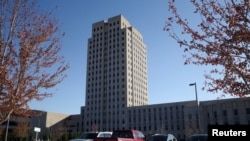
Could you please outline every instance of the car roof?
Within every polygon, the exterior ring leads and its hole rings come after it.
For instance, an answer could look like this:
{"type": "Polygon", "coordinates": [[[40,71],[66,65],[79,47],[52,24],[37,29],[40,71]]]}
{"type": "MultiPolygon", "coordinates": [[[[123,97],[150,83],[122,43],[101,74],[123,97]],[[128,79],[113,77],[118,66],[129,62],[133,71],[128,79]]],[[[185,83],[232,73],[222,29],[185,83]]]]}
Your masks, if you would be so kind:
{"type": "Polygon", "coordinates": [[[97,132],[100,133],[111,133],[112,135],[112,132],[108,131],[104,131],[106,132],[97,132]]]}
{"type": "Polygon", "coordinates": [[[167,136],[169,134],[153,134],[155,135],[151,135],[154,136],[167,136]]]}
{"type": "Polygon", "coordinates": [[[151,136],[165,136],[172,135],[174,134],[168,133],[166,134],[154,134],[151,136]]]}

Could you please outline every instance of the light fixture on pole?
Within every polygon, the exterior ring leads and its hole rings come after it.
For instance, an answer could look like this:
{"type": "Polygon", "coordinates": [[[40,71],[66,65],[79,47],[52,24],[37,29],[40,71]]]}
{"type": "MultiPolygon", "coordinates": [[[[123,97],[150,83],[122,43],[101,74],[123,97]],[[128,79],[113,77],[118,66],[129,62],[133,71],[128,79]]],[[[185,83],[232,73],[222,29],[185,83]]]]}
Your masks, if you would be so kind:
{"type": "Polygon", "coordinates": [[[200,120],[199,107],[199,103],[198,99],[197,90],[196,82],[192,83],[190,83],[189,86],[195,86],[195,92],[197,107],[197,112],[198,124],[198,128],[200,132],[200,120]]]}

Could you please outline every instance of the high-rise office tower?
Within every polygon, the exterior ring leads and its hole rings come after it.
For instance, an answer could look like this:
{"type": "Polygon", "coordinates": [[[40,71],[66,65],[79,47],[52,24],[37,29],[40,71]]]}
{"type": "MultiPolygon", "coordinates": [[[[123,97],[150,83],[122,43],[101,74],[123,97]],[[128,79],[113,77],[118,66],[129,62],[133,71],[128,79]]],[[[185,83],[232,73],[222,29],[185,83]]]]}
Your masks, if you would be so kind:
{"type": "Polygon", "coordinates": [[[133,27],[130,24],[122,15],[120,15],[110,18],[106,21],[101,21],[97,22],[92,25],[92,35],[88,40],[87,66],[86,89],[86,96],[84,116],[84,127],[86,131],[97,130],[111,130],[124,128],[128,119],[126,117],[126,111],[127,107],[146,105],[148,104],[147,75],[147,51],[146,46],[143,42],[143,36],[133,27]]]}

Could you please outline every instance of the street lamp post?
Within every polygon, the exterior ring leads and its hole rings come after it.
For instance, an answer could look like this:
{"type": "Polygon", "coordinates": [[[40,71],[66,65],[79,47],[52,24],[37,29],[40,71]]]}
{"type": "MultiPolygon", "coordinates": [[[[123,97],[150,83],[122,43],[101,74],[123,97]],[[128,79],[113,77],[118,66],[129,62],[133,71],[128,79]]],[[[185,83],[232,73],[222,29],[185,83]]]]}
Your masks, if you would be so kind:
{"type": "Polygon", "coordinates": [[[10,114],[8,114],[7,120],[7,124],[5,137],[5,141],[9,140],[8,139],[8,132],[9,126],[10,114]]]}
{"type": "Polygon", "coordinates": [[[198,99],[197,90],[196,82],[192,83],[190,83],[189,86],[195,86],[195,91],[196,99],[197,107],[197,111],[198,125],[198,129],[200,133],[200,120],[199,107],[199,103],[198,99]]]}

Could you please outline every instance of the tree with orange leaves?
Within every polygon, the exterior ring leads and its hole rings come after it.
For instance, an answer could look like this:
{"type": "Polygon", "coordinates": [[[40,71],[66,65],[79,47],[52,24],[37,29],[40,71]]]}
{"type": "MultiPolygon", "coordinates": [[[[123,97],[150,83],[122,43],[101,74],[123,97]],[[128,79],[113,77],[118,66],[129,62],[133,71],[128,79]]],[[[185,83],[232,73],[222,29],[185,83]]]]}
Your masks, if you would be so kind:
{"type": "Polygon", "coordinates": [[[192,27],[188,20],[183,18],[178,11],[177,7],[174,0],[169,0],[169,10],[173,16],[168,18],[165,25],[164,30],[168,32],[170,36],[177,41],[179,45],[183,48],[186,58],[185,64],[206,65],[211,65],[212,67],[209,73],[204,75],[206,79],[204,85],[203,90],[206,89],[210,92],[222,92],[222,96],[229,94],[233,96],[244,97],[250,94],[250,21],[250,0],[227,0],[223,1],[211,0],[190,0],[191,4],[195,7],[194,14],[196,14],[201,18],[200,22],[196,27],[192,27]],[[173,28],[178,25],[181,27],[181,32],[179,35],[173,28]],[[188,35],[190,40],[180,38],[181,34],[188,35]]]}
{"type": "Polygon", "coordinates": [[[32,114],[29,104],[32,100],[42,100],[53,95],[47,89],[54,87],[66,77],[65,71],[69,68],[69,65],[65,62],[64,57],[59,55],[61,48],[60,40],[63,35],[58,26],[58,20],[53,17],[53,11],[44,11],[39,7],[35,1],[21,0],[1,0],[0,5],[1,5],[0,14],[0,123],[4,123],[10,115],[21,116],[27,116],[32,114]]]}

